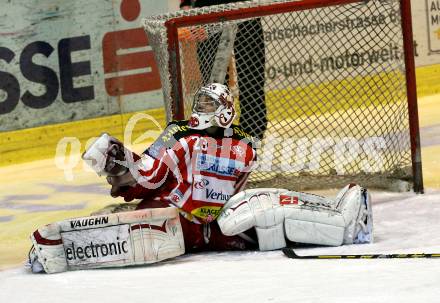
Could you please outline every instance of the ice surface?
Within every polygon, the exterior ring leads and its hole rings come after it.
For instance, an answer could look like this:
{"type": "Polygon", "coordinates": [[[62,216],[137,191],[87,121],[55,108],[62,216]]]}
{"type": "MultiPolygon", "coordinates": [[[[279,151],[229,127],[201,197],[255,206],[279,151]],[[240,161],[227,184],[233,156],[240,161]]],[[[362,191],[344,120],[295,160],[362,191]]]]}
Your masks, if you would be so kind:
{"type": "MultiPolygon", "coordinates": [[[[31,274],[21,267],[0,272],[0,302],[207,302],[238,302],[242,303],[269,302],[369,302],[440,302],[440,259],[319,260],[300,260],[288,259],[279,251],[267,252],[214,252],[180,257],[160,264],[130,268],[80,271],[49,275],[43,274],[31,274]]],[[[368,245],[354,245],[331,248],[317,247],[297,250],[298,254],[377,253],[393,253],[397,252],[426,253],[440,252],[440,191],[428,191],[425,195],[386,193],[373,193],[373,207],[375,227],[375,243],[368,245]]]]}

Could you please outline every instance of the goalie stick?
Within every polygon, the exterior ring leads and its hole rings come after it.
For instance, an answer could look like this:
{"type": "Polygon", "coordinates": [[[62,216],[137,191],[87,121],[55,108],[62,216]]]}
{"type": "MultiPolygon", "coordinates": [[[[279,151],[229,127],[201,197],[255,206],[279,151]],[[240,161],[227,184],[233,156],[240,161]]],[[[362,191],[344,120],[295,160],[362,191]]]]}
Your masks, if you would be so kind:
{"type": "Polygon", "coordinates": [[[332,255],[297,255],[293,248],[284,248],[282,251],[287,257],[295,259],[378,259],[387,258],[385,259],[398,258],[440,258],[440,253],[435,253],[427,254],[423,253],[401,254],[362,254],[332,255]]]}

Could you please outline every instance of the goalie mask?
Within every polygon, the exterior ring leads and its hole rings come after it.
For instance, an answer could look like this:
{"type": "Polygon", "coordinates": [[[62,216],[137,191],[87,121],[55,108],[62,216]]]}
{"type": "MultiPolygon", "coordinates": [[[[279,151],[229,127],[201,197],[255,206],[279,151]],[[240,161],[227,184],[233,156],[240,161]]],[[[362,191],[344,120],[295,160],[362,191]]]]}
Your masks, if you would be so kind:
{"type": "Polygon", "coordinates": [[[192,114],[189,122],[189,126],[194,129],[205,129],[214,126],[225,128],[230,127],[236,115],[232,95],[227,86],[217,83],[213,83],[202,87],[195,95],[192,110],[192,114]]]}

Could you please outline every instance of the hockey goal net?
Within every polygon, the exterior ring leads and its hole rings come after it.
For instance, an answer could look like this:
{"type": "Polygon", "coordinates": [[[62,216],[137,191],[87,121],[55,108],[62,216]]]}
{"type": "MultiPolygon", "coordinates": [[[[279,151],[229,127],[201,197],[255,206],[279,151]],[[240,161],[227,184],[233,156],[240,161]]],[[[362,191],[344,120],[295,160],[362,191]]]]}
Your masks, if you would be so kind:
{"type": "Polygon", "coordinates": [[[306,0],[302,1],[262,0],[241,2],[179,11],[144,19],[143,23],[159,67],[168,120],[188,118],[191,112],[192,97],[200,86],[212,81],[226,83],[234,93],[239,115],[237,121],[248,133],[261,139],[258,167],[250,179],[254,186],[285,187],[298,190],[342,186],[349,182],[357,182],[366,186],[401,190],[412,185],[416,192],[423,191],[412,41],[411,17],[409,0],[306,0]]]}

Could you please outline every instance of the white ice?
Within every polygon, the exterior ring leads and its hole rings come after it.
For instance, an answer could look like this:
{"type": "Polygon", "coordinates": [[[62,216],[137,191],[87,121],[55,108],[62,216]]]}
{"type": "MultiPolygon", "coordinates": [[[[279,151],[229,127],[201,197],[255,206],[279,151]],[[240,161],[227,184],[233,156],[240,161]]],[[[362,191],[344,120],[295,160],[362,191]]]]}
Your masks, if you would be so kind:
{"type": "MultiPolygon", "coordinates": [[[[440,259],[307,260],[286,259],[280,251],[267,252],[238,252],[208,253],[180,257],[161,264],[129,268],[80,271],[49,275],[45,274],[31,274],[21,267],[0,272],[0,302],[146,302],[238,302],[242,303],[269,302],[363,302],[367,303],[384,302],[440,302],[440,259]]],[[[375,232],[375,243],[368,245],[354,245],[331,248],[310,248],[297,250],[298,254],[377,253],[440,253],[440,191],[429,191],[424,195],[388,193],[373,193],[375,232]]]]}

